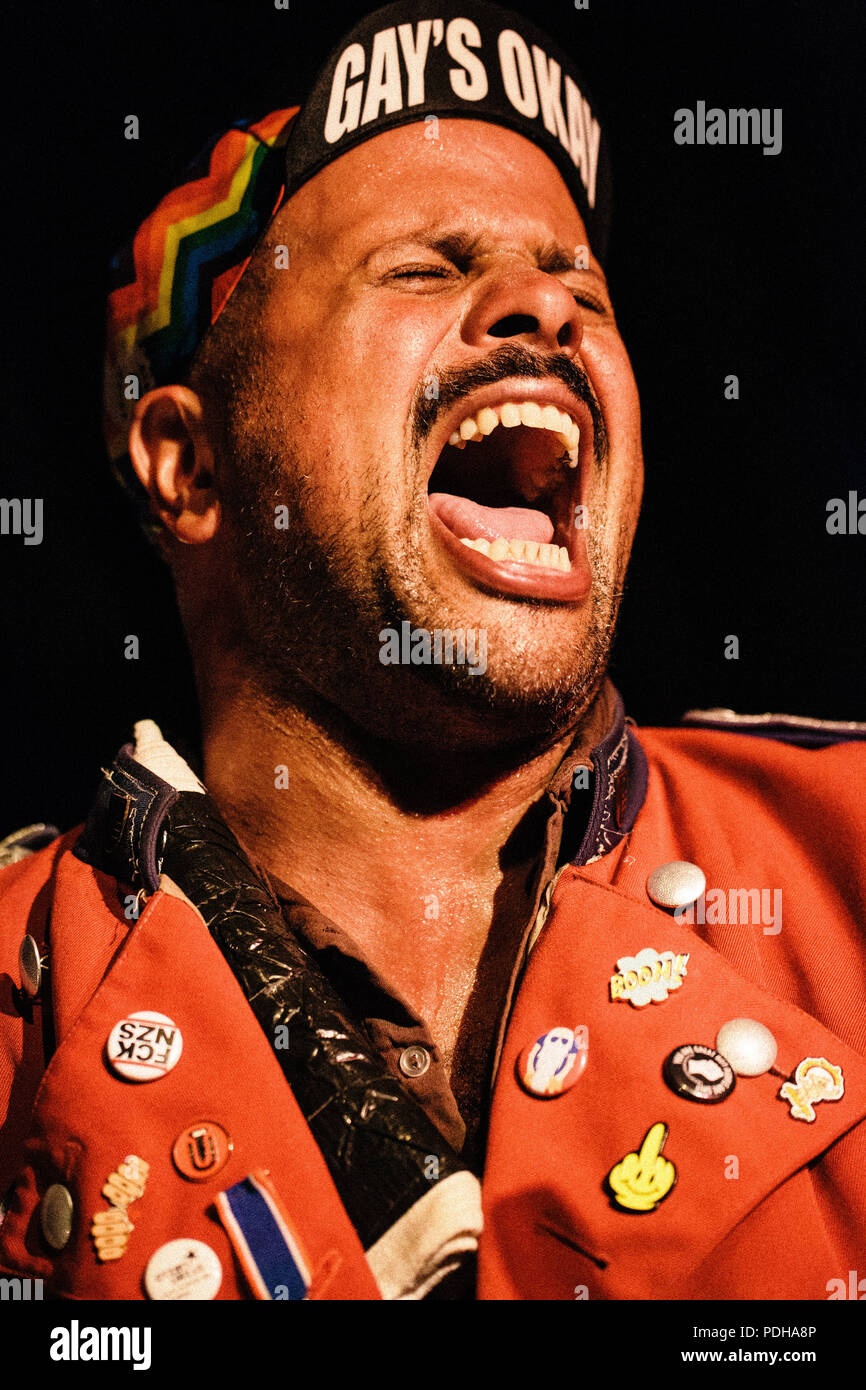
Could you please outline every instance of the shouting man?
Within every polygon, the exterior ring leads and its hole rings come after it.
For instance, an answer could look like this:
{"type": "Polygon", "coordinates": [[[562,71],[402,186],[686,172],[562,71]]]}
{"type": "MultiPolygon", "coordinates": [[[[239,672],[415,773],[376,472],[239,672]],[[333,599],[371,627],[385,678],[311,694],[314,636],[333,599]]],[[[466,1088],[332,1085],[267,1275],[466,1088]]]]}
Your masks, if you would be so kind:
{"type": "Polygon", "coordinates": [[[147,719],[106,770],[87,823],[65,835],[34,827],[6,841],[0,912],[5,968],[16,984],[4,1013],[1,1267],[73,1298],[820,1298],[865,1257],[863,935],[865,882],[856,726],[712,712],[678,731],[634,730],[605,674],[643,487],[638,393],[603,271],[610,202],[608,156],[597,110],[573,62],[523,17],[476,3],[430,7],[404,0],[359,23],[318,73],[305,103],[229,129],[145,222],[113,268],[106,381],[107,438],[119,473],[138,490],[175,583],[201,697],[202,747],[193,769],[147,719]]]}

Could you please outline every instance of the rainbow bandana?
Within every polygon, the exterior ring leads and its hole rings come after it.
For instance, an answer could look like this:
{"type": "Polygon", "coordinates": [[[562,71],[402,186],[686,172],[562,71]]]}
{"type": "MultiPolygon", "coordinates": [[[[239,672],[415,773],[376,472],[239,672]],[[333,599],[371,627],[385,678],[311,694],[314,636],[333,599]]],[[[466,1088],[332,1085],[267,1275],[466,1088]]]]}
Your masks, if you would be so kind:
{"type": "Polygon", "coordinates": [[[344,38],[317,72],[303,106],[282,108],[254,122],[242,122],[212,140],[187,173],[187,181],[166,196],[112,263],[108,310],[104,413],[105,438],[116,474],[139,500],[144,497],[127,456],[128,427],[138,399],[154,386],[185,380],[197,347],[230,298],[274,214],[290,196],[322,168],[362,142],[403,124],[422,123],[435,140],[440,119],[464,118],[507,126],[542,148],[559,170],[584,221],[593,251],[601,261],[606,253],[611,197],[609,159],[596,110],[571,59],[525,17],[476,0],[426,4],[423,0],[401,0],[364,18],[344,38]]]}
{"type": "Polygon", "coordinates": [[[157,385],[184,381],[199,341],[216,320],[246,268],[256,244],[283,197],[283,163],[275,149],[279,137],[284,136],[299,108],[277,110],[256,123],[237,125],[212,141],[187,171],[187,181],[167,195],[139,227],[131,243],[113,258],[107,317],[104,393],[104,435],[115,473],[139,503],[145,497],[127,455],[128,428],[138,398],[157,385]]]}

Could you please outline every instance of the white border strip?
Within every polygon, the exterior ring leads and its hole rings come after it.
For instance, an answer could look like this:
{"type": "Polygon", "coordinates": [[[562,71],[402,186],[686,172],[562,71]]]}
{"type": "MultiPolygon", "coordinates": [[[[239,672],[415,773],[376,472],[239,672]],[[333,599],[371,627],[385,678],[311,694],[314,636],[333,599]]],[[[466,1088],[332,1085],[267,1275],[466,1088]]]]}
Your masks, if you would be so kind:
{"type": "Polygon", "coordinates": [[[460,1257],[476,1250],[483,1226],[480,1183],[472,1173],[463,1170],[437,1183],[402,1216],[367,1252],[367,1258],[384,1300],[419,1301],[460,1263],[460,1257]]]}
{"type": "Polygon", "coordinates": [[[206,789],[184,760],[164,738],[158,725],[153,720],[142,720],[134,724],[135,743],[134,756],[137,762],[180,792],[206,793],[206,789]]]}

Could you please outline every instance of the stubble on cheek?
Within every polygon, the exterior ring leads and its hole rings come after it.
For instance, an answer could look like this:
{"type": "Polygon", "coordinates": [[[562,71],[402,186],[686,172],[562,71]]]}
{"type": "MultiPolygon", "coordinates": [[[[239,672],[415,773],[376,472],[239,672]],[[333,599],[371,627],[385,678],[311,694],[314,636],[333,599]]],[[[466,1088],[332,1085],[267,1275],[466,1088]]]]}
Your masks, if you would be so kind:
{"type": "Polygon", "coordinates": [[[345,466],[337,456],[313,456],[297,411],[257,370],[240,383],[221,414],[217,449],[227,549],[236,575],[239,611],[233,637],[238,656],[255,675],[258,687],[277,704],[290,702],[302,685],[339,704],[349,682],[358,687],[372,686],[382,675],[378,634],[383,625],[372,581],[373,565],[367,551],[375,553],[376,481],[366,477],[360,491],[325,471],[345,466]]]}

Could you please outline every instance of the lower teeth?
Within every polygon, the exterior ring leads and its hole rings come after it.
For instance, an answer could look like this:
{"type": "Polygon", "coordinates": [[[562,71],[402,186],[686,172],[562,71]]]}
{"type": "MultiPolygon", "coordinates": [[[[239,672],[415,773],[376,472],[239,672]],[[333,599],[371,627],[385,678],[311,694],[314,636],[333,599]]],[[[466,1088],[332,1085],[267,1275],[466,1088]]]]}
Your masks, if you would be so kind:
{"type": "Polygon", "coordinates": [[[566,547],[519,540],[510,540],[500,537],[493,540],[460,538],[462,544],[496,561],[501,560],[516,561],[540,567],[557,569],[570,573],[572,566],[566,547]]]}

